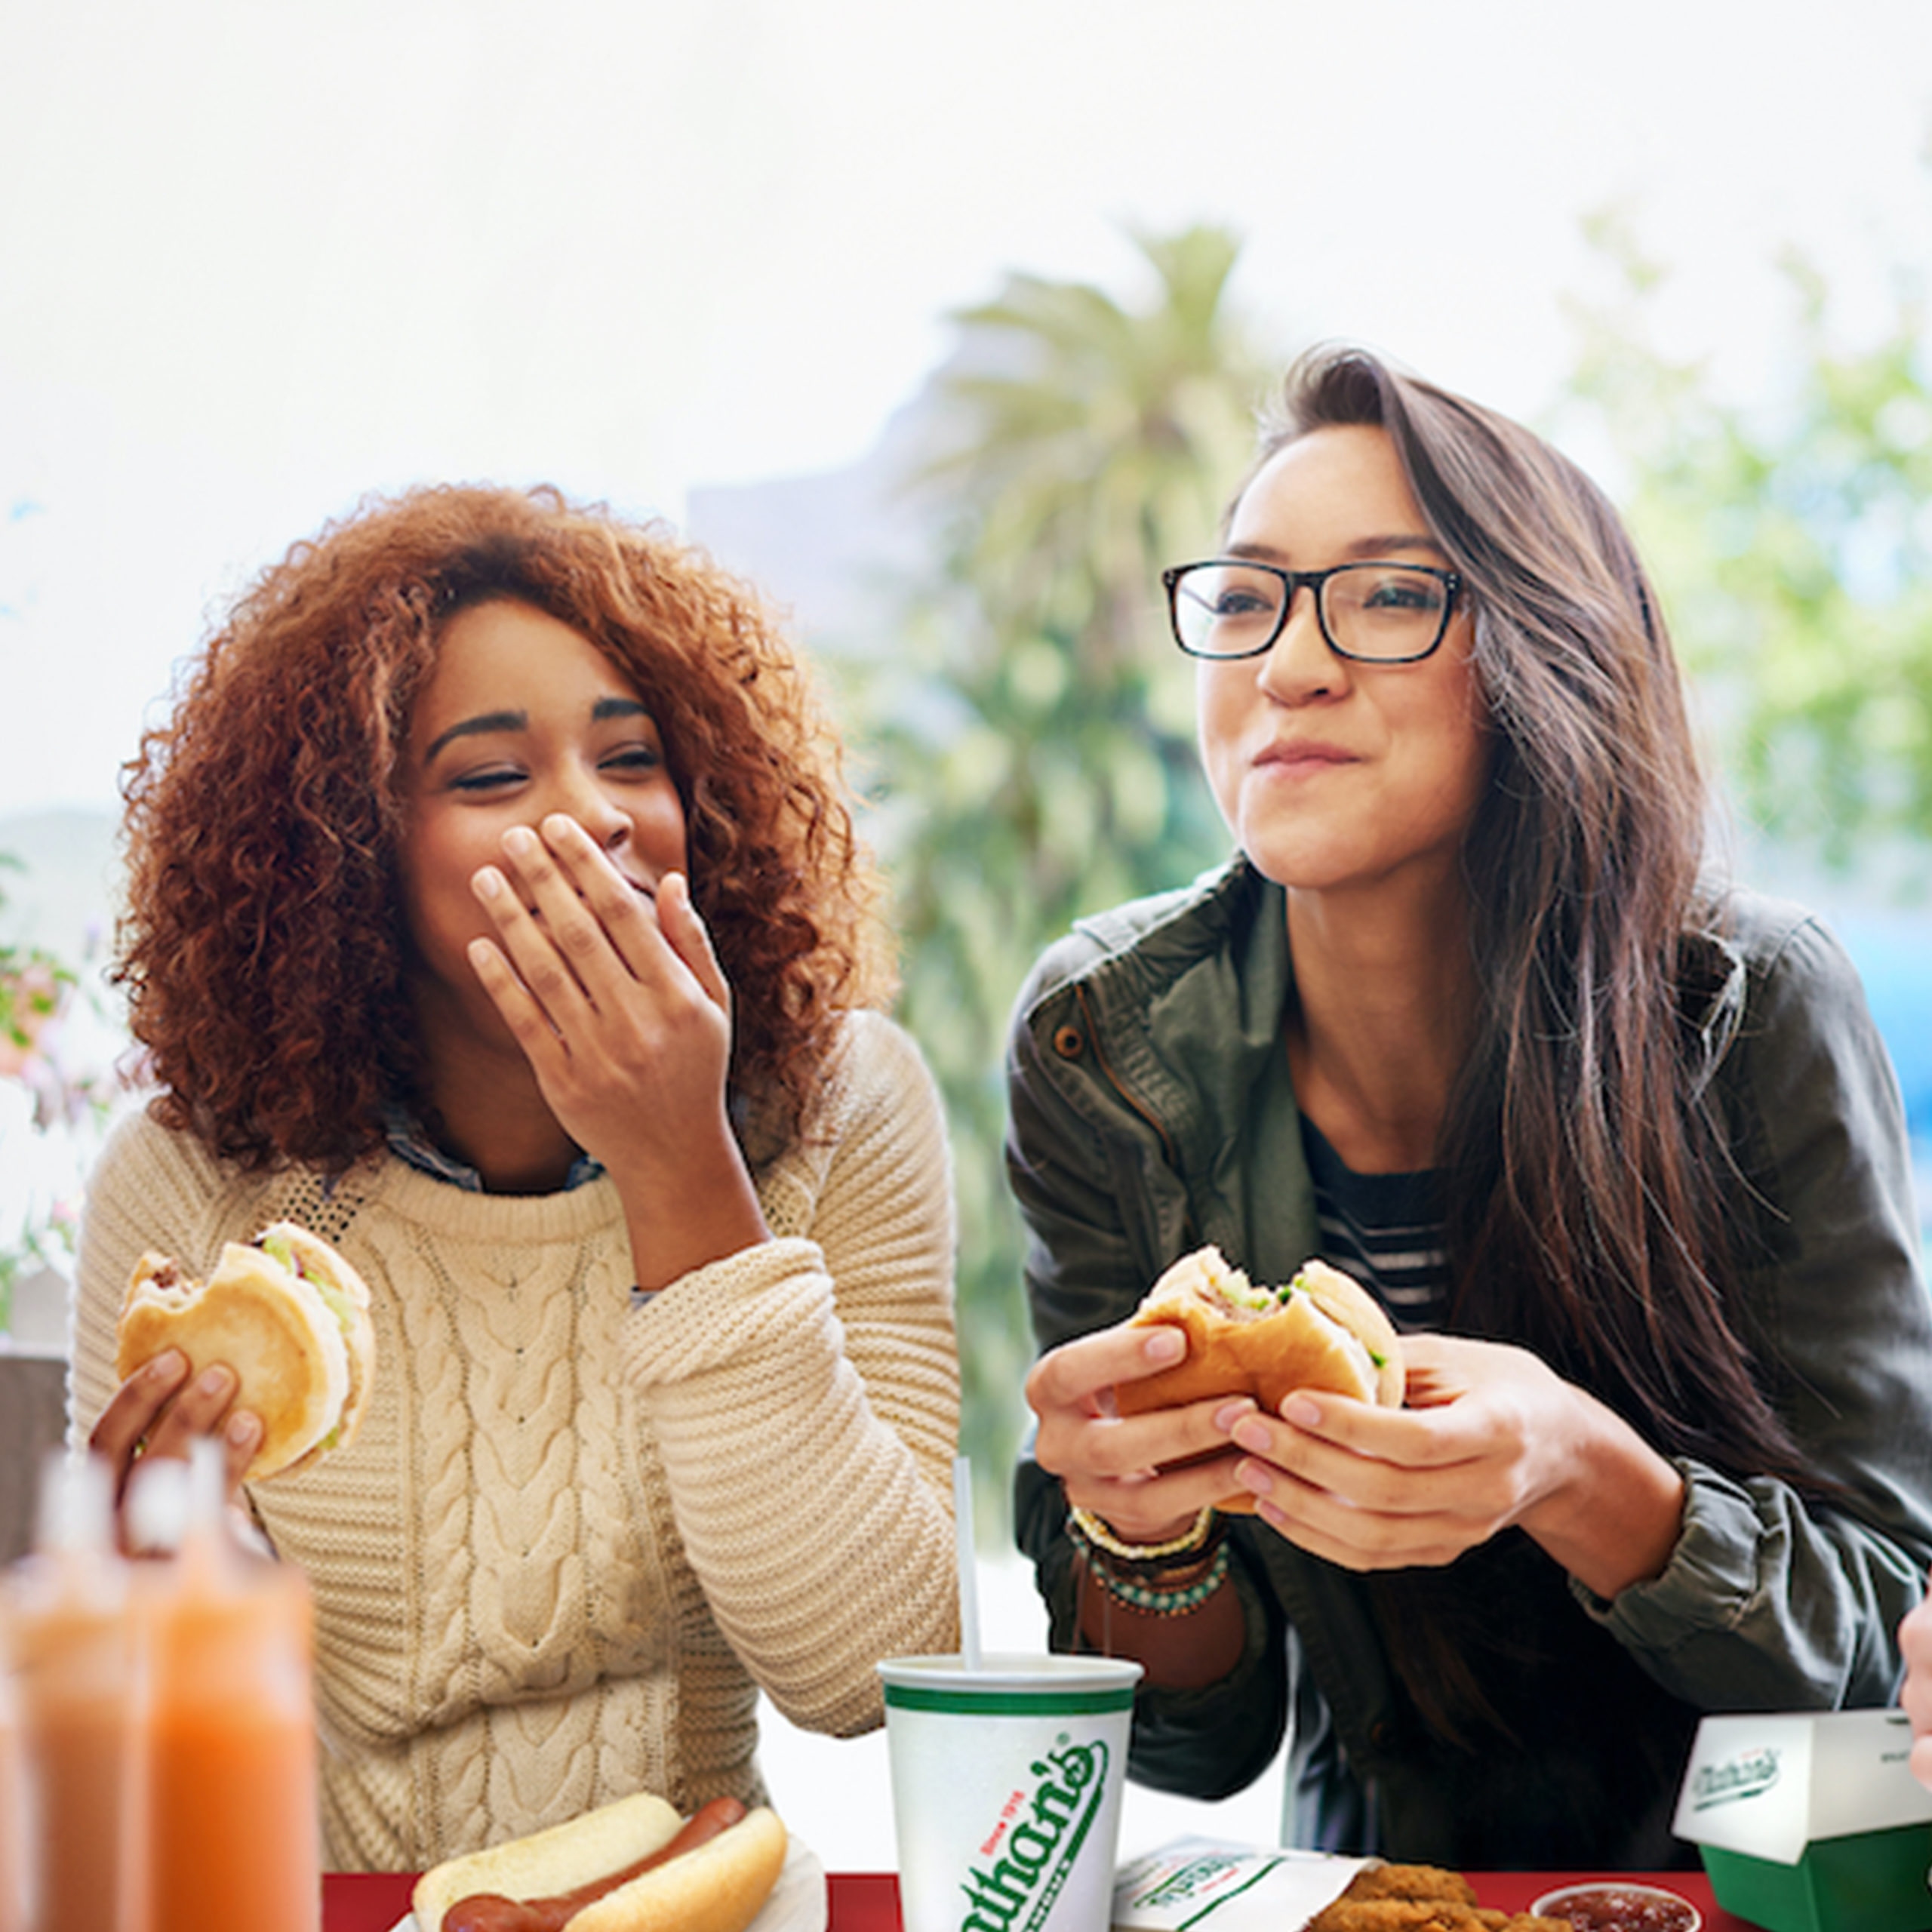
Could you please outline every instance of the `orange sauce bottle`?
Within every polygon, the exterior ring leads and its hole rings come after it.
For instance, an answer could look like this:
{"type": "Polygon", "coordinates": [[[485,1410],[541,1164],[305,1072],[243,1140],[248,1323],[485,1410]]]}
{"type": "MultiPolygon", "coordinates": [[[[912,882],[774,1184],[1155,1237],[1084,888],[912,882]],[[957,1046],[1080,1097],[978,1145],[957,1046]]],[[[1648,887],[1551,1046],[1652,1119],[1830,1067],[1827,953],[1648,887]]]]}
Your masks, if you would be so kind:
{"type": "Polygon", "coordinates": [[[312,1621],[309,1591],[300,1571],[243,1550],[226,1529],[220,1451],[197,1444],[189,1527],[154,1611],[150,1765],[152,1932],[318,1932],[321,1908],[316,1733],[312,1694],[312,1621]]]}
{"type": "Polygon", "coordinates": [[[18,1721],[20,1901],[28,1932],[146,1932],[143,1663],[140,1617],[131,1569],[112,1547],[112,1477],[94,1458],[69,1459],[57,1453],[44,1467],[35,1550],[7,1575],[5,1617],[18,1721]]]}

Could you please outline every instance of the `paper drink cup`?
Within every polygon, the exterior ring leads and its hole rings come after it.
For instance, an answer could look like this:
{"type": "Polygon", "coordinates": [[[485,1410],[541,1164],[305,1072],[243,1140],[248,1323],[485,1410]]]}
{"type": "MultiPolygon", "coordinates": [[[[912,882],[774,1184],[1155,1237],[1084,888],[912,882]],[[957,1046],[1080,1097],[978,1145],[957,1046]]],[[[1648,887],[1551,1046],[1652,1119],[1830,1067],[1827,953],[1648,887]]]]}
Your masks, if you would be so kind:
{"type": "Polygon", "coordinates": [[[1132,1660],[1071,1655],[989,1655],[971,1669],[960,1655],[934,1655],[881,1663],[904,1932],[1105,1932],[1109,1924],[1134,1693],[1142,1667],[1132,1660]]]}

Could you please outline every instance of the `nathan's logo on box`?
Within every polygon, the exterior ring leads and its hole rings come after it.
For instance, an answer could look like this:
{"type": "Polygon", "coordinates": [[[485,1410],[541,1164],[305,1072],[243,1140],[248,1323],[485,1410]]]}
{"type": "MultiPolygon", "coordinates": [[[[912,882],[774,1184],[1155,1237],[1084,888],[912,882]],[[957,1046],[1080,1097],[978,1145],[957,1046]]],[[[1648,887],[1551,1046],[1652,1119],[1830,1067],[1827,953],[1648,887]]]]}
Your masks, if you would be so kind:
{"type": "Polygon", "coordinates": [[[1030,1791],[1014,1791],[981,1848],[983,1857],[999,1854],[989,1870],[971,1869],[961,1887],[969,1909],[960,1923],[961,1932],[1033,1932],[1044,1922],[1069,1875],[1105,1797],[1110,1754],[1104,1741],[1075,1745],[1063,1733],[1055,1748],[1029,1767],[1037,1783],[1030,1791]]]}
{"type": "Polygon", "coordinates": [[[1724,1761],[1697,1766],[1689,1780],[1688,1795],[1692,1808],[1701,1811],[1713,1806],[1759,1797],[1775,1786],[1779,1778],[1779,1753],[1776,1749],[1767,1747],[1743,1752],[1724,1761]]]}
{"type": "Polygon", "coordinates": [[[1908,1768],[1911,1728],[1903,1712],[1873,1708],[1836,1712],[1709,1715],[1700,1720],[1673,1824],[1677,1834],[1697,1844],[1718,1903],[1737,1918],[1768,1932],[1932,1932],[1932,1900],[1925,1878],[1932,1857],[1932,1793],[1918,1784],[1908,1768]]]}

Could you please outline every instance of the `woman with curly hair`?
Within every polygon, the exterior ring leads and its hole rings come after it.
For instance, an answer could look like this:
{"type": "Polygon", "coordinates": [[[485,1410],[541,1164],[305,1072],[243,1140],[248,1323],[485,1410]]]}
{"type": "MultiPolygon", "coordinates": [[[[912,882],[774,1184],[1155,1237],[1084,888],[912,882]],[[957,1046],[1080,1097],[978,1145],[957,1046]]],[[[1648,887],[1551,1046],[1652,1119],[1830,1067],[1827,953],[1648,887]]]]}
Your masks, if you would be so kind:
{"type": "Polygon", "coordinates": [[[246,1499],[266,1537],[315,1588],[326,1860],[331,1868],[412,1869],[645,1788],[688,1810],[718,1794],[756,1795],[755,1700],[761,1686],[800,1725],[849,1735],[879,1721],[875,1660],[955,1641],[949,1466],[956,1430],[950,1186],[937,1097],[915,1048],[881,1014],[891,968],[839,780],[838,748],[789,649],[752,593],[663,533],[539,493],[445,487],[374,503],[294,549],[241,598],[127,776],[130,894],[118,971],[159,1096],[115,1134],[94,1177],[82,1235],[75,1386],[77,1424],[118,1467],[218,1433],[237,1481],[260,1435],[221,1367],[187,1385],[178,1352],[113,1386],[113,1327],[125,1282],[145,1248],[205,1272],[223,1244],[288,1217],[335,1241],[371,1287],[380,1356],[373,1404],[351,1445],[246,1499]]]}
{"type": "Polygon", "coordinates": [[[1899,1088],[1843,949],[1804,911],[1727,885],[1705,867],[1706,804],[1669,636],[1635,549],[1601,492],[1554,448],[1497,414],[1346,349],[1304,360],[1227,518],[1220,555],[1166,573],[1176,644],[1195,659],[1203,763],[1239,852],[1195,886],[1091,919],[1048,954],[1021,999],[1012,1041],[1011,1174],[1032,1235],[1028,1279],[1042,1354],[1028,1387],[1040,1423],[1017,1512],[1062,1644],[1122,1650],[1146,1665],[1134,1737],[1137,1775],[1204,1797],[1249,1782],[1289,1737],[1286,1842],[1459,1867],[1647,1868],[1694,1859],[1670,1829],[1687,1749],[1701,1712],[1885,1705],[1900,1665],[1894,1629],[1932,1558],[1932,1334],[1899,1088]],[[1186,1354],[1181,1330],[1124,1321],[1167,1266],[1210,1241],[1260,1283],[1286,1283],[1312,1255],[1353,1272],[1405,1330],[1406,1407],[1299,1389],[1269,1411],[1231,1396],[1121,1415],[1111,1392],[1186,1354]]]}

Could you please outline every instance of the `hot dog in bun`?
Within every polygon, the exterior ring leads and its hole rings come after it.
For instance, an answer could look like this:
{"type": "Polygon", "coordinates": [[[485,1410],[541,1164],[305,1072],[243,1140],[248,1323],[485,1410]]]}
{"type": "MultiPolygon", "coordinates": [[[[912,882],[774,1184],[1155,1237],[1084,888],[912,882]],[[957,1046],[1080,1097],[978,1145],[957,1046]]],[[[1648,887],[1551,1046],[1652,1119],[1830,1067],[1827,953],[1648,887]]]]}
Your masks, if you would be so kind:
{"type": "MultiPolygon", "coordinates": [[[[1281,1288],[1258,1287],[1211,1244],[1181,1257],[1160,1277],[1130,1320],[1137,1325],[1171,1324],[1186,1331],[1188,1353],[1173,1367],[1116,1386],[1118,1411],[1128,1415],[1215,1396],[1249,1394],[1270,1414],[1294,1389],[1325,1389],[1384,1406],[1401,1406],[1405,1376],[1399,1338],[1380,1305],[1352,1278],[1318,1260],[1311,1260],[1281,1288]]],[[[1254,1497],[1244,1491],[1217,1506],[1225,1512],[1253,1511],[1254,1497]]]]}
{"type": "Polygon", "coordinates": [[[713,1800],[687,1822],[662,1798],[638,1793],[546,1830],[446,1861],[423,1874],[413,1892],[412,1911],[419,1932],[743,1932],[770,1896],[785,1860],[788,1841],[784,1826],[768,1808],[750,1810],[732,1798],[713,1800]]]}
{"type": "Polygon", "coordinates": [[[240,1380],[235,1405],[259,1417],[264,1437],[244,1477],[256,1481],[300,1469],[353,1438],[364,1413],[374,1377],[375,1344],[368,1287],[326,1241],[291,1222],[277,1222],[248,1244],[228,1243],[207,1282],[195,1281],[170,1257],[149,1252],[136,1264],[118,1323],[115,1371],[122,1380],[171,1346],[183,1351],[195,1374],[217,1362],[227,1365],[240,1380]]]}

